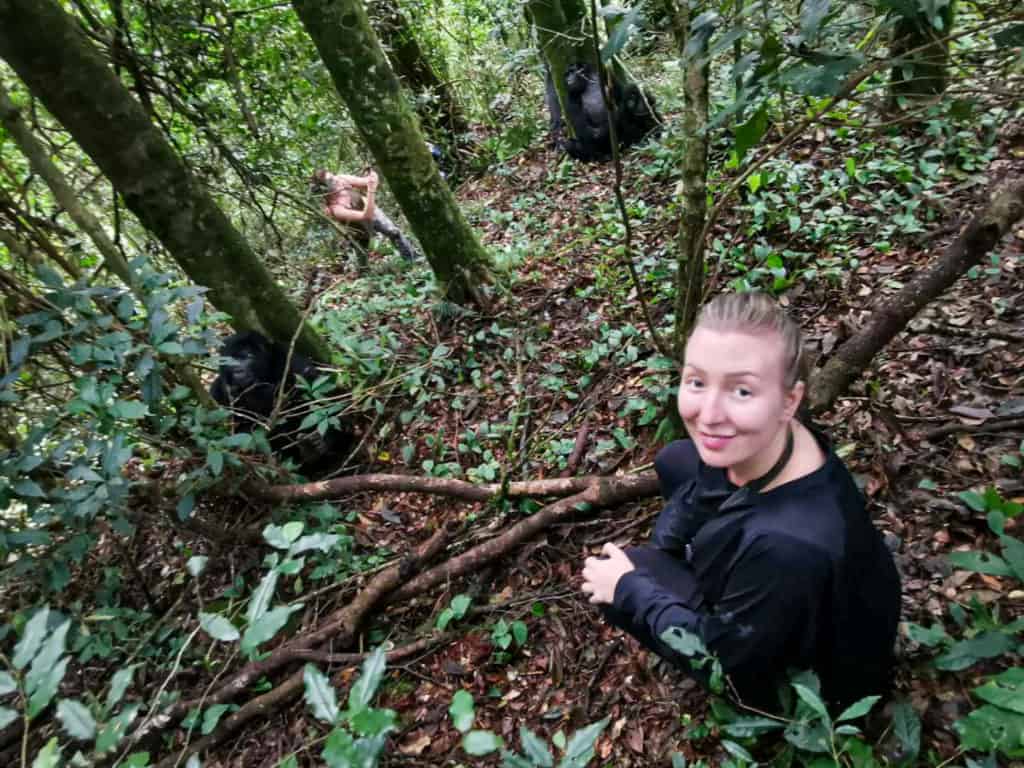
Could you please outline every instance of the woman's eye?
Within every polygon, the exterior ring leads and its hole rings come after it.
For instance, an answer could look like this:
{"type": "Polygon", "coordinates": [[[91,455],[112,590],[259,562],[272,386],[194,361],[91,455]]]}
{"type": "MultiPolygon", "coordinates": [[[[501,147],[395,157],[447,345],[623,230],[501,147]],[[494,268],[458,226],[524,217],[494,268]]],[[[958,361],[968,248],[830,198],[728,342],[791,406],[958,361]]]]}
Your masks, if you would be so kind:
{"type": "Polygon", "coordinates": [[[687,388],[692,390],[699,389],[703,387],[703,382],[698,379],[693,378],[685,380],[685,384],[687,388]]]}
{"type": "Polygon", "coordinates": [[[734,391],[737,396],[741,398],[746,398],[752,396],[753,392],[749,388],[743,387],[737,387],[734,391]]]}

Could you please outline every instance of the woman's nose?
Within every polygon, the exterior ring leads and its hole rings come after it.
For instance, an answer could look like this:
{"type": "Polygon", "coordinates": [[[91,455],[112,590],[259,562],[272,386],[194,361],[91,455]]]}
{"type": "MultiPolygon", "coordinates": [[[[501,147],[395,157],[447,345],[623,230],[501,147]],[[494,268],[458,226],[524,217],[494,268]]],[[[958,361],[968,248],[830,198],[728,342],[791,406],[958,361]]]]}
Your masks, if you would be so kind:
{"type": "Polygon", "coordinates": [[[702,424],[715,424],[724,420],[724,410],[722,406],[722,396],[720,392],[708,391],[702,399],[699,416],[702,424]]]}

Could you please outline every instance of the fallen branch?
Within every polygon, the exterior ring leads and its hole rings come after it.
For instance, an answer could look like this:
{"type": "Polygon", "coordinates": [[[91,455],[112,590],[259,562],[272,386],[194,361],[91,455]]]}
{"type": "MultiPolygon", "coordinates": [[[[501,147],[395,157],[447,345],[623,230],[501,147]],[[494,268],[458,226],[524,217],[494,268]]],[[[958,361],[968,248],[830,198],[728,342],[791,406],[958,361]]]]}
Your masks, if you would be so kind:
{"type": "Polygon", "coordinates": [[[493,538],[425,572],[390,595],[387,602],[406,600],[448,580],[479,569],[486,563],[506,554],[541,531],[579,511],[613,506],[656,495],[660,489],[655,473],[646,473],[641,475],[602,478],[577,494],[550,504],[493,538]]]}
{"type": "Polygon", "coordinates": [[[886,297],[884,304],[877,305],[869,322],[845,343],[814,377],[809,388],[809,406],[812,413],[818,413],[826,409],[871,362],[875,355],[902,331],[917,313],[951,286],[972,267],[981,261],[1024,214],[1024,181],[1017,180],[995,193],[987,207],[973,218],[960,235],[934,264],[908,283],[893,297],[886,297]]]}
{"type": "MultiPolygon", "coordinates": [[[[280,502],[301,502],[333,499],[358,492],[373,491],[413,492],[448,496],[464,500],[485,502],[498,496],[501,491],[501,484],[477,484],[451,478],[440,478],[390,474],[363,474],[303,484],[266,486],[249,489],[252,496],[269,501],[280,502]]],[[[581,492],[592,484],[602,479],[596,476],[573,477],[508,483],[506,496],[510,498],[536,496],[565,496],[581,492]]]]}
{"type": "MultiPolygon", "coordinates": [[[[248,664],[210,694],[200,698],[178,702],[156,716],[143,722],[133,735],[133,741],[139,741],[175,725],[193,708],[206,707],[231,701],[259,679],[288,664],[303,658],[301,653],[327,643],[342,646],[352,641],[361,619],[389,592],[407,580],[424,563],[442,551],[448,540],[449,528],[443,527],[413,553],[401,562],[380,572],[348,604],[331,614],[317,631],[302,634],[276,649],[265,659],[248,664]]],[[[241,709],[219,727],[213,736],[223,729],[231,729],[234,716],[241,714],[241,709]]],[[[205,748],[198,745],[211,737],[207,737],[187,749],[185,757],[205,748]]],[[[278,693],[277,687],[266,696],[278,693]]]]}
{"type": "Polygon", "coordinates": [[[978,425],[968,425],[961,423],[952,423],[930,429],[923,434],[923,439],[931,441],[946,436],[963,432],[969,432],[975,434],[993,434],[1016,429],[1024,429],[1024,418],[1012,418],[999,420],[990,420],[978,425]]]}

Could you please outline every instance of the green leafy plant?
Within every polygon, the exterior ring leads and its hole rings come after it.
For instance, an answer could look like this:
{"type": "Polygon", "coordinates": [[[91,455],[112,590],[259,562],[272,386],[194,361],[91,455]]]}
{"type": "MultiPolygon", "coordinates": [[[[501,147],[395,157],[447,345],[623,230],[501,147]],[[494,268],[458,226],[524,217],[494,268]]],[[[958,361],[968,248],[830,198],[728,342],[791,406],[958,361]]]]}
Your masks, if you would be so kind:
{"type": "MultiPolygon", "coordinates": [[[[474,730],[475,708],[473,697],[468,691],[462,690],[454,695],[449,710],[453,725],[463,734],[462,745],[465,752],[471,756],[480,757],[500,751],[502,768],[556,768],[555,757],[550,748],[537,734],[525,727],[519,728],[522,754],[505,749],[504,739],[490,730],[474,730]]],[[[584,768],[593,759],[596,742],[609,722],[607,718],[580,729],[567,739],[561,732],[555,733],[551,742],[563,752],[561,760],[557,763],[557,768],[584,768]]]]}
{"type": "MultiPolygon", "coordinates": [[[[139,665],[135,664],[121,668],[114,674],[104,699],[90,694],[85,701],[71,698],[58,698],[57,693],[66,673],[70,658],[67,654],[66,643],[72,624],[71,620],[43,605],[25,624],[6,671],[0,671],[0,696],[16,694],[16,708],[0,707],[0,729],[22,717],[27,735],[32,722],[56,701],[56,717],[70,742],[91,744],[88,753],[97,758],[112,753],[122,741],[141,708],[140,702],[121,703],[139,665]]],[[[62,749],[57,736],[51,738],[37,755],[33,765],[59,765],[62,749]]],[[[128,758],[134,765],[147,765],[149,760],[142,752],[128,758]]],[[[85,754],[78,758],[86,761],[85,754]]]]}
{"type": "Polygon", "coordinates": [[[460,620],[466,616],[472,601],[469,595],[461,594],[453,598],[450,605],[441,611],[438,617],[435,625],[437,629],[444,631],[452,621],[460,620]]]}
{"type": "Polygon", "coordinates": [[[315,717],[330,728],[321,756],[329,768],[350,768],[357,766],[372,768],[377,765],[385,746],[388,733],[396,728],[396,715],[394,711],[370,706],[386,671],[386,653],[379,646],[363,663],[360,677],[355,680],[349,692],[347,708],[342,709],[327,677],[311,664],[305,666],[303,672],[306,702],[315,717]]]}

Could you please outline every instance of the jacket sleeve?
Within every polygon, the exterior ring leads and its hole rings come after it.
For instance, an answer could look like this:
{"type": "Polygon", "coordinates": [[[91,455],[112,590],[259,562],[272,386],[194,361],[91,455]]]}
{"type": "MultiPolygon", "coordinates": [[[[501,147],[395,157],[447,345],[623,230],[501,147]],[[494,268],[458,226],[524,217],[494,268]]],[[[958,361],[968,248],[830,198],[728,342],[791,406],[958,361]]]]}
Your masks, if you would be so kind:
{"type": "MultiPolygon", "coordinates": [[[[646,629],[653,638],[660,638],[671,627],[681,627],[699,636],[742,692],[745,686],[737,681],[754,681],[755,685],[771,681],[774,695],[774,676],[785,657],[813,646],[819,595],[828,588],[829,566],[826,556],[802,542],[783,536],[763,536],[754,540],[733,564],[721,598],[712,612],[694,611],[644,569],[634,570],[620,579],[615,592],[614,607],[634,623],[646,629]]],[[[670,660],[688,669],[688,659],[666,647],[666,654],[670,660]]]]}
{"type": "Polygon", "coordinates": [[[699,461],[694,444],[689,440],[679,440],[671,443],[660,451],[655,458],[655,468],[659,478],[662,496],[668,501],[657,519],[651,536],[650,545],[683,559],[685,546],[692,538],[698,526],[693,518],[691,503],[699,468],[699,461]]]}

